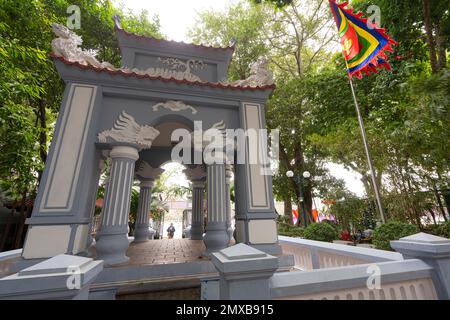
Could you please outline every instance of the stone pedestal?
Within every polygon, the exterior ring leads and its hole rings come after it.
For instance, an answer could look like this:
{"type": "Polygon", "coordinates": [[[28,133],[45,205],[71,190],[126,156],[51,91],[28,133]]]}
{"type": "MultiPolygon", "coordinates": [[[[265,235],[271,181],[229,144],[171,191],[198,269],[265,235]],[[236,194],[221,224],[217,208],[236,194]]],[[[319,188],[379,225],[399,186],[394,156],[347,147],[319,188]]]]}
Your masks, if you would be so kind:
{"type": "Polygon", "coordinates": [[[96,277],[103,269],[103,261],[94,261],[90,258],[81,257],[61,254],[22,270],[15,274],[0,279],[0,300],[28,300],[61,299],[87,300],[89,296],[89,289],[91,284],[96,277]]]}
{"type": "Polygon", "coordinates": [[[105,265],[113,265],[127,262],[129,259],[125,254],[129,246],[128,235],[128,220],[130,205],[131,190],[134,174],[134,163],[138,158],[138,149],[128,146],[114,146],[110,154],[112,161],[109,184],[105,195],[104,208],[99,235],[99,239],[96,244],[97,259],[104,260],[105,265]]]}
{"type": "Polygon", "coordinates": [[[403,255],[407,259],[420,259],[429,265],[434,268],[433,282],[437,292],[439,299],[450,300],[450,240],[448,239],[424,233],[419,233],[417,234],[402,238],[399,240],[390,242],[392,248],[403,255]]]}
{"type": "Polygon", "coordinates": [[[278,268],[278,259],[261,251],[244,244],[238,244],[233,246],[212,254],[211,260],[218,271],[220,275],[219,286],[221,300],[267,300],[271,299],[270,292],[269,280],[278,268]]]}
{"type": "Polygon", "coordinates": [[[227,247],[229,242],[229,237],[227,231],[226,214],[227,214],[226,210],[225,169],[225,164],[215,164],[217,163],[207,166],[207,197],[208,217],[205,235],[203,239],[205,244],[206,249],[204,253],[205,256],[210,256],[211,254],[227,247]]]}

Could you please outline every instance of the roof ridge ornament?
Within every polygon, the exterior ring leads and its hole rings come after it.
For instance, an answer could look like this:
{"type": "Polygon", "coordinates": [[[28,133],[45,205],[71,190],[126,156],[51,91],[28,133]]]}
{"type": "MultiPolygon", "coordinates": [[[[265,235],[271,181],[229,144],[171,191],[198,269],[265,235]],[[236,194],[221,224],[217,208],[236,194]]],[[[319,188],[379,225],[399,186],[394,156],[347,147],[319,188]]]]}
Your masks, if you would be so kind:
{"type": "Polygon", "coordinates": [[[124,111],[122,111],[118,118],[111,129],[105,130],[98,134],[98,138],[99,142],[104,143],[108,142],[108,140],[112,140],[114,142],[121,142],[135,144],[141,149],[148,149],[151,147],[153,140],[161,133],[156,129],[147,125],[140,125],[136,123],[135,119],[124,111]]]}
{"type": "Polygon", "coordinates": [[[79,47],[82,43],[82,37],[77,34],[62,24],[52,23],[52,31],[59,37],[52,40],[51,45],[54,54],[72,62],[77,62],[83,65],[91,65],[98,68],[104,68],[112,70],[118,70],[110,62],[99,62],[96,57],[98,53],[96,50],[88,49],[90,50],[84,50],[79,47]]]}
{"type": "Polygon", "coordinates": [[[272,85],[275,83],[273,76],[273,74],[268,67],[269,61],[266,57],[261,57],[256,62],[251,65],[250,70],[250,75],[247,79],[239,80],[229,83],[232,85],[243,86],[255,86],[253,87],[272,85]]]}

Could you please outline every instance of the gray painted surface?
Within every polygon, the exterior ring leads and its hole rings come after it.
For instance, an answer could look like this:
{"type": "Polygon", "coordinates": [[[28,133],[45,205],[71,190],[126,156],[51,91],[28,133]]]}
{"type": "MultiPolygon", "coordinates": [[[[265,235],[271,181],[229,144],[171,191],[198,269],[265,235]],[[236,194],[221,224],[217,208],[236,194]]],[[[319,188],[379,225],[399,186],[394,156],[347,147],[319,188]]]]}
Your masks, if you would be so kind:
{"type": "MultiPolygon", "coordinates": [[[[55,60],[56,67],[61,77],[67,83],[50,150],[47,163],[38,193],[34,210],[31,218],[27,220],[31,230],[35,225],[54,226],[71,226],[72,233],[67,243],[62,243],[54,253],[71,253],[75,247],[81,252],[86,251],[86,241],[77,239],[83,227],[91,223],[92,209],[98,184],[98,166],[103,151],[113,149],[118,143],[99,143],[97,137],[100,132],[112,128],[122,111],[133,117],[140,126],[147,125],[153,127],[170,122],[174,122],[189,128],[194,128],[194,121],[202,121],[203,131],[222,120],[227,129],[245,128],[243,105],[248,102],[257,105],[259,115],[257,120],[261,128],[265,128],[264,106],[273,89],[244,90],[237,88],[226,88],[204,83],[186,83],[162,79],[135,76],[83,68],[55,60]],[[90,111],[84,124],[71,133],[73,137],[82,136],[82,143],[72,146],[79,156],[73,166],[84,169],[78,171],[72,176],[66,176],[63,185],[70,185],[70,194],[61,194],[62,197],[70,197],[72,205],[47,213],[41,203],[45,204],[58,161],[64,135],[69,125],[78,119],[76,104],[81,102],[79,97],[74,98],[74,92],[80,88],[92,88],[92,95],[82,107],[90,111]],[[174,111],[163,108],[154,111],[152,106],[168,100],[181,101],[194,107],[197,112],[193,114],[190,110],[174,111]]],[[[117,35],[122,55],[123,66],[133,68],[164,67],[158,58],[177,58],[185,62],[190,59],[203,60],[207,68],[191,71],[205,81],[214,82],[224,80],[233,49],[218,50],[199,46],[182,45],[167,41],[136,37],[117,30],[117,35]]],[[[105,264],[116,264],[126,261],[124,232],[122,227],[102,227],[98,235],[96,246],[100,257],[105,259],[105,264]]],[[[247,227],[240,229],[240,238],[250,245],[248,222],[254,219],[267,219],[273,221],[276,217],[273,205],[271,177],[266,177],[267,188],[265,196],[269,207],[262,209],[249,209],[247,199],[237,200],[237,215],[244,218],[247,227]]],[[[229,238],[226,229],[230,227],[226,215],[218,221],[211,221],[206,230],[206,239],[208,254],[227,246],[229,238]]],[[[153,146],[147,150],[139,150],[139,160],[144,160],[155,168],[170,160],[171,147],[161,147],[153,146]]],[[[248,167],[236,175],[235,180],[244,196],[248,196],[250,189],[248,167]]],[[[266,242],[253,244],[272,253],[281,253],[275,239],[266,242]]],[[[46,258],[34,247],[33,252],[24,258],[46,258]]],[[[128,197],[127,188],[115,188],[128,197]]],[[[25,243],[36,243],[37,239],[28,239],[29,232],[25,243]]],[[[130,199],[122,199],[123,209],[130,199]]],[[[213,201],[224,201],[225,196],[213,201]]],[[[42,234],[35,237],[45,238],[42,234]]],[[[45,239],[46,243],[54,240],[45,239]]]]}
{"type": "Polygon", "coordinates": [[[239,300],[243,299],[262,300],[270,299],[269,280],[279,266],[278,259],[263,252],[241,243],[212,254],[212,262],[220,274],[219,289],[220,299],[229,300],[239,300]]]}
{"type": "Polygon", "coordinates": [[[87,299],[90,285],[95,278],[103,269],[103,261],[94,261],[89,258],[65,255],[59,255],[32,266],[12,275],[0,279],[0,299],[87,299]]]}
{"type": "MultiPolygon", "coordinates": [[[[271,298],[276,298],[294,296],[298,296],[315,293],[354,288],[363,288],[367,286],[368,274],[367,269],[372,264],[368,264],[316,270],[306,272],[302,271],[296,271],[288,273],[278,273],[273,276],[270,281],[271,298]]],[[[419,259],[413,260],[382,262],[376,264],[380,269],[382,277],[381,280],[383,285],[402,281],[418,279],[430,277],[432,268],[419,259]]]]}
{"type": "Polygon", "coordinates": [[[0,252],[0,261],[8,260],[11,259],[20,257],[22,253],[22,249],[15,249],[17,250],[13,250],[2,252],[0,252]]]}
{"type": "MultiPolygon", "coordinates": [[[[342,256],[346,256],[369,262],[373,262],[394,261],[403,260],[403,256],[399,252],[394,252],[369,248],[351,246],[311,240],[282,236],[277,237],[281,243],[291,244],[308,247],[312,254],[319,251],[334,253],[342,256]]],[[[320,268],[319,261],[313,262],[314,269],[320,268]]]]}

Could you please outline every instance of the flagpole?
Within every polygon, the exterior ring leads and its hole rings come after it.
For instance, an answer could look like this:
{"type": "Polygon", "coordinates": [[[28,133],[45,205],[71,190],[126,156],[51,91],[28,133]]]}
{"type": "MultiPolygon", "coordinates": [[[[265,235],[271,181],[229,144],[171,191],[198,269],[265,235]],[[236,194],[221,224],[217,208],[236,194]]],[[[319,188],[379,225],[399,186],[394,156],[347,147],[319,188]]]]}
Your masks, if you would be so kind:
{"type": "Polygon", "coordinates": [[[373,186],[375,194],[377,206],[380,213],[382,223],[386,223],[385,213],[383,208],[379,190],[376,182],[375,173],[373,167],[371,158],[367,141],[366,136],[364,125],[355,93],[352,80],[353,79],[349,78],[350,85],[354,101],[358,119],[360,129],[362,137],[366,155],[368,163],[372,181],[373,186]]]}

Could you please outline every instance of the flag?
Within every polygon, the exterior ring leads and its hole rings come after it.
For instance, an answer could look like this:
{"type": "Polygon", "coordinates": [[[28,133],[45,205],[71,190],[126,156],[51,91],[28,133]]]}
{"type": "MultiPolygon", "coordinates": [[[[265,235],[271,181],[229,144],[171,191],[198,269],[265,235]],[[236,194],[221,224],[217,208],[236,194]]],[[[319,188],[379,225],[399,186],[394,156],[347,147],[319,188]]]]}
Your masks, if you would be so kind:
{"type": "Polygon", "coordinates": [[[298,220],[298,211],[294,209],[292,209],[292,213],[293,221],[292,221],[294,225],[296,225],[298,220]]]}
{"type": "Polygon", "coordinates": [[[392,51],[392,45],[398,44],[385,33],[386,30],[373,25],[369,27],[369,24],[365,18],[361,18],[362,14],[361,12],[354,14],[351,9],[345,8],[349,2],[337,4],[335,0],[329,0],[330,5],[338,30],[341,44],[343,48],[343,54],[346,62],[348,74],[350,78],[354,75],[361,80],[363,73],[368,75],[372,72],[377,74],[377,69],[383,67],[390,71],[390,66],[387,61],[385,51],[392,51]]]}

